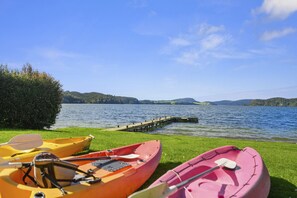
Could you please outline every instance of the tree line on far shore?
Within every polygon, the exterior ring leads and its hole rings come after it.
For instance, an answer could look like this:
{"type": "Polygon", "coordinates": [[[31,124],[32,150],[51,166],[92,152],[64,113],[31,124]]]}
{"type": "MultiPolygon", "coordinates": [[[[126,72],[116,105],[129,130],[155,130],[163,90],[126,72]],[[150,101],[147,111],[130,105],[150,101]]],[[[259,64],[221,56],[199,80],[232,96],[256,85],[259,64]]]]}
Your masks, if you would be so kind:
{"type": "Polygon", "coordinates": [[[275,98],[273,98],[265,100],[258,99],[254,100],[252,100],[250,105],[253,106],[287,106],[296,107],[297,105],[297,98],[288,99],[279,97],[275,98]]]}
{"type": "Polygon", "coordinates": [[[103,104],[137,104],[139,103],[138,99],[131,97],[116,96],[108,95],[100,93],[94,92],[87,93],[83,93],[66,91],[63,94],[63,103],[84,103],[103,104]]]}
{"type": "Polygon", "coordinates": [[[78,92],[74,91],[65,91],[63,94],[63,103],[71,103],[78,104],[82,103],[91,104],[186,104],[184,105],[191,104],[198,104],[196,103],[198,102],[191,98],[186,98],[171,100],[138,100],[137,98],[131,97],[120,96],[116,96],[105,94],[95,92],[83,93],[78,92]]]}
{"type": "Polygon", "coordinates": [[[199,102],[191,98],[186,98],[170,100],[138,100],[137,98],[131,97],[118,96],[108,95],[100,93],[94,92],[87,93],[83,93],[71,91],[65,91],[63,94],[63,103],[86,104],[162,104],[177,105],[181,104],[186,105],[215,105],[238,106],[293,106],[291,107],[297,106],[297,98],[290,99],[280,98],[281,97],[263,100],[257,99],[249,99],[233,101],[227,101],[227,100],[212,102],[199,102]]]}

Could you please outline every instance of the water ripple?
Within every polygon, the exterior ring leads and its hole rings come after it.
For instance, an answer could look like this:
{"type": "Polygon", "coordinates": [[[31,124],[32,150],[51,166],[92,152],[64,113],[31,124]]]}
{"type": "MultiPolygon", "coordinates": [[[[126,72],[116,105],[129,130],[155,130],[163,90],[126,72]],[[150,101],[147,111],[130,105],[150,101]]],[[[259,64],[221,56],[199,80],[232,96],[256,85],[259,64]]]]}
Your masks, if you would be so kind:
{"type": "Polygon", "coordinates": [[[142,122],[145,120],[149,120],[160,117],[167,116],[199,117],[199,124],[180,123],[169,125],[152,133],[173,134],[178,134],[202,136],[221,137],[248,138],[297,141],[297,108],[285,107],[259,107],[237,106],[209,106],[187,105],[131,105],[97,104],[63,104],[62,109],[59,115],[56,123],[53,128],[57,128],[73,126],[84,127],[94,127],[107,128],[116,126],[129,124],[133,122],[142,122]]]}

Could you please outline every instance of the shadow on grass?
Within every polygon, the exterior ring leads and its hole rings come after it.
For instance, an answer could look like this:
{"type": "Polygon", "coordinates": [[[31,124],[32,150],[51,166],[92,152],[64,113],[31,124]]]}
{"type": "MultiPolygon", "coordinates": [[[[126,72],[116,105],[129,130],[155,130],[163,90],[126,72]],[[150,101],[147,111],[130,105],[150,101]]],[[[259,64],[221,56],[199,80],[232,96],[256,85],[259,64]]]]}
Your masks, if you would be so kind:
{"type": "Polygon", "coordinates": [[[169,170],[173,169],[177,166],[181,164],[183,162],[169,162],[165,163],[160,163],[157,168],[155,172],[153,174],[149,179],[149,180],[145,182],[145,184],[139,189],[143,189],[148,187],[149,186],[156,180],[164,174],[169,170]]]}
{"type": "Polygon", "coordinates": [[[269,197],[270,198],[288,197],[294,198],[292,197],[297,197],[297,186],[286,180],[282,178],[272,176],[271,179],[271,186],[270,190],[269,197]]]}

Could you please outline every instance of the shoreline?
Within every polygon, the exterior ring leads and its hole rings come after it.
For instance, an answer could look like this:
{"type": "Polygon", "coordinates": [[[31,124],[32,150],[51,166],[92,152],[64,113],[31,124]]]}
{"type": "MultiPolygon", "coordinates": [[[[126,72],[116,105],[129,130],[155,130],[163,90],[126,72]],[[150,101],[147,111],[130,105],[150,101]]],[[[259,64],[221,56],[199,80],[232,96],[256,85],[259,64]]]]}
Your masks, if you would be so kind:
{"type": "MultiPolygon", "coordinates": [[[[227,136],[210,136],[192,135],[171,133],[167,133],[151,132],[138,132],[136,131],[132,133],[139,133],[151,135],[159,135],[178,136],[192,137],[207,138],[218,138],[240,140],[244,141],[245,140],[255,141],[262,142],[279,142],[284,143],[297,144],[297,140],[293,139],[276,137],[270,138],[254,138],[244,137],[246,138],[227,136]]],[[[46,130],[53,131],[57,130],[61,130],[71,128],[76,129],[74,128],[81,129],[87,128],[89,129],[104,130],[112,132],[117,132],[114,130],[109,130],[115,127],[105,128],[95,127],[91,127],[71,126],[67,126],[69,127],[64,127],[45,129],[46,130]]],[[[120,131],[126,133],[130,133],[132,132],[126,131],[120,131]]]]}
{"type": "MultiPolygon", "coordinates": [[[[207,136],[191,135],[181,134],[171,133],[173,134],[165,133],[157,133],[159,132],[152,133],[148,132],[147,134],[151,134],[168,135],[175,135],[186,136],[193,137],[210,138],[223,138],[227,139],[244,140],[251,140],[255,141],[270,142],[281,142],[288,143],[297,144],[297,139],[282,138],[278,137],[268,138],[253,138],[245,137],[245,138],[230,136],[207,136]]],[[[146,133],[144,132],[138,132],[141,133],[146,133]]]]}

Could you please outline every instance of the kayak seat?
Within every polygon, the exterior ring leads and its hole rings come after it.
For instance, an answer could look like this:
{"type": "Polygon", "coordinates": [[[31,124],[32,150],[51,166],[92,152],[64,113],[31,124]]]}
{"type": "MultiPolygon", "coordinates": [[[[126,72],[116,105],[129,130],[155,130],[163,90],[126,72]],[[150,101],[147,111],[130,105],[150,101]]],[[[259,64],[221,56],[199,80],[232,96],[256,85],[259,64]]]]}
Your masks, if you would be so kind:
{"type": "Polygon", "coordinates": [[[63,189],[63,187],[71,185],[72,183],[76,183],[80,181],[86,181],[91,184],[92,183],[96,183],[102,180],[92,175],[92,172],[87,171],[87,172],[78,169],[78,165],[65,161],[59,159],[58,157],[51,153],[46,152],[42,152],[34,157],[33,161],[27,171],[23,177],[24,184],[27,177],[33,181],[36,185],[42,188],[57,188],[61,191],[63,195],[68,193],[63,189]],[[29,174],[32,168],[34,172],[34,177],[30,176],[29,174]],[[75,177],[77,174],[77,172],[83,173],[83,176],[75,177]],[[91,178],[93,179],[86,179],[91,178]]]}
{"type": "Polygon", "coordinates": [[[51,188],[55,187],[56,184],[54,184],[53,180],[57,182],[60,186],[64,187],[70,185],[70,181],[74,178],[76,170],[78,167],[77,165],[69,163],[70,162],[61,161],[54,155],[50,153],[42,153],[40,154],[35,156],[33,160],[34,166],[34,177],[39,186],[43,188],[51,188]]]}

